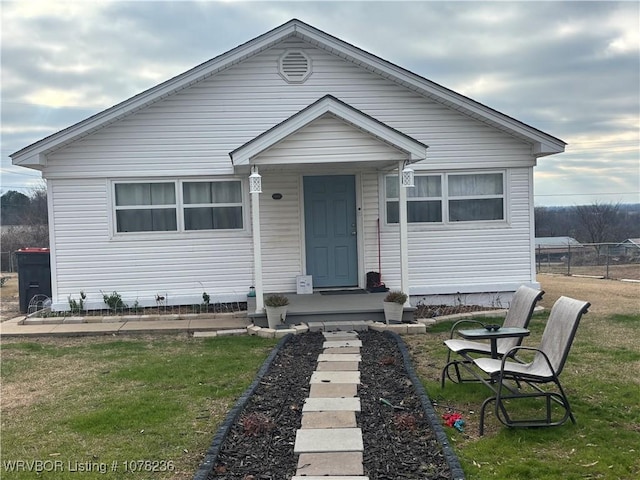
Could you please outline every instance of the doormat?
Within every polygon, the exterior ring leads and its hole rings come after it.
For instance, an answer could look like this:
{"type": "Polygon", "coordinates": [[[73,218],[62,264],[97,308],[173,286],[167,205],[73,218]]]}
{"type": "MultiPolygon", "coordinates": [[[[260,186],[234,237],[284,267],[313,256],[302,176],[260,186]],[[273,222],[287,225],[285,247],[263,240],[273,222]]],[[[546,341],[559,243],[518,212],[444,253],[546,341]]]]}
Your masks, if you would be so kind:
{"type": "Polygon", "coordinates": [[[369,293],[365,290],[363,289],[348,289],[346,290],[336,290],[320,291],[321,296],[322,295],[342,295],[361,294],[365,294],[369,293]]]}

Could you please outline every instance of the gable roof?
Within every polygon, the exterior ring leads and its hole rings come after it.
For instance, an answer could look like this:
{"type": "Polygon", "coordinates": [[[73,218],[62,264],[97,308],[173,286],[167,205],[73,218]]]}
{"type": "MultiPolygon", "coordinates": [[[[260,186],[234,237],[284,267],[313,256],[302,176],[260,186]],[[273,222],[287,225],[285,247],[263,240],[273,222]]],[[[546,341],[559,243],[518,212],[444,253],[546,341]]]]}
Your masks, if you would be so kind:
{"type": "Polygon", "coordinates": [[[622,246],[635,247],[640,249],[640,238],[629,238],[618,244],[615,246],[622,246]]]}
{"type": "Polygon", "coordinates": [[[426,145],[364,113],[331,95],[326,95],[292,116],[246,143],[229,154],[234,167],[249,165],[252,158],[326,114],[330,114],[346,122],[407,154],[409,164],[426,159],[426,145]]]}
{"type": "Polygon", "coordinates": [[[162,83],[69,127],[40,140],[10,155],[14,164],[38,168],[46,164],[46,154],[133,113],[265,50],[290,37],[296,37],[379,75],[446,106],[533,144],[532,152],[537,157],[563,152],[565,142],[493,109],[358,48],[294,18],[280,26],[162,83]]]}

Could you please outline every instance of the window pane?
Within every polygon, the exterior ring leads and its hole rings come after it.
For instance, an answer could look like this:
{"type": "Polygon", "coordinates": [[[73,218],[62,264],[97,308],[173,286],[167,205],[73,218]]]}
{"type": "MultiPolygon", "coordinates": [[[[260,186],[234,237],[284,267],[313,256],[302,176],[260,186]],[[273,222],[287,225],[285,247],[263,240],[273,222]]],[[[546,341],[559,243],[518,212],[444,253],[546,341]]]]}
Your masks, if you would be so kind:
{"type": "Polygon", "coordinates": [[[210,207],[196,208],[188,208],[184,210],[185,220],[185,230],[192,230],[230,229],[239,229],[243,228],[242,221],[242,207],[220,207],[214,208],[210,207]]]}
{"type": "Polygon", "coordinates": [[[412,201],[407,203],[407,209],[408,223],[433,222],[442,222],[442,210],[441,201],[412,201]]]}
{"type": "Polygon", "coordinates": [[[239,229],[243,228],[242,223],[242,207],[223,207],[219,208],[215,208],[213,213],[214,219],[214,228],[219,229],[239,229]]]}
{"type": "Polygon", "coordinates": [[[156,231],[177,231],[176,209],[133,209],[131,210],[119,210],[116,212],[117,232],[133,232],[156,231]]]}
{"type": "Polygon", "coordinates": [[[480,174],[458,175],[449,175],[448,179],[449,197],[458,196],[499,195],[503,193],[503,182],[501,172],[494,174],[480,174]]]}
{"type": "Polygon", "coordinates": [[[211,190],[210,182],[184,182],[183,187],[184,202],[187,204],[208,204],[212,203],[211,190]]]}
{"type": "Polygon", "coordinates": [[[116,206],[161,205],[175,204],[175,188],[173,183],[123,183],[115,185],[116,206]]]}
{"type": "Polygon", "coordinates": [[[399,198],[398,185],[398,175],[385,176],[386,186],[386,198],[399,198]]]}
{"type": "Polygon", "coordinates": [[[206,207],[201,208],[186,208],[184,212],[185,230],[209,230],[214,228],[213,223],[213,219],[212,208],[206,207]]]}
{"type": "Polygon", "coordinates": [[[417,197],[442,197],[441,178],[438,176],[433,176],[415,175],[414,180],[415,187],[407,188],[407,194],[408,198],[417,197]]]}
{"type": "Polygon", "coordinates": [[[503,201],[501,197],[496,199],[453,200],[449,201],[449,220],[453,222],[458,221],[500,220],[504,220],[503,201]]]}
{"type": "Polygon", "coordinates": [[[242,203],[241,183],[238,181],[226,181],[224,182],[214,182],[211,184],[212,188],[212,193],[213,203],[242,203]]]}
{"type": "Polygon", "coordinates": [[[151,203],[150,184],[116,184],[115,187],[116,201],[116,205],[120,206],[135,205],[150,205],[151,203]]]}
{"type": "Polygon", "coordinates": [[[399,223],[399,202],[395,201],[386,201],[387,217],[387,223],[391,224],[394,223],[399,223]]]}
{"type": "Polygon", "coordinates": [[[168,205],[176,203],[175,192],[175,185],[172,183],[150,183],[151,189],[151,201],[153,205],[168,205]]]}

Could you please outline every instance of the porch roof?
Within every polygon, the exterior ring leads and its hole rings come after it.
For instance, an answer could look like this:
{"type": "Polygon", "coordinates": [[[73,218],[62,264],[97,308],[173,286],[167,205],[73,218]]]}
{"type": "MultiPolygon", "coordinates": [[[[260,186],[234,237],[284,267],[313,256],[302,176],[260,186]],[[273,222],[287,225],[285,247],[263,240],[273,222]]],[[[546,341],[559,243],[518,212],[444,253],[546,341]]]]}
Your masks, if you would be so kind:
{"type": "MultiPolygon", "coordinates": [[[[406,154],[407,163],[414,163],[425,159],[428,146],[370,116],[331,95],[326,95],[285,120],[266,131],[229,153],[235,170],[241,169],[252,164],[254,158],[266,150],[272,147],[324,115],[330,114],[406,154]]],[[[397,166],[397,160],[377,160],[380,168],[397,166]]]]}

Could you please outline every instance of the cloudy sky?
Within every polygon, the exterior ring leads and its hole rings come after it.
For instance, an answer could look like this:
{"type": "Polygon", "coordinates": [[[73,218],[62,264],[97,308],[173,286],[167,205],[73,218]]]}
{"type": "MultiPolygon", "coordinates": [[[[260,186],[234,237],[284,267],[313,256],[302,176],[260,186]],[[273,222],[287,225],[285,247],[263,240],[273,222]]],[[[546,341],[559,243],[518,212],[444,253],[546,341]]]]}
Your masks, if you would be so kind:
{"type": "Polygon", "coordinates": [[[41,182],[38,172],[11,165],[9,154],[115,104],[249,40],[295,17],[372,53],[568,142],[566,153],[540,159],[535,170],[535,205],[572,205],[605,202],[640,203],[640,4],[636,2],[431,2],[342,2],[144,1],[100,1],[2,0],[1,191],[16,189],[26,192],[41,182]]]}

